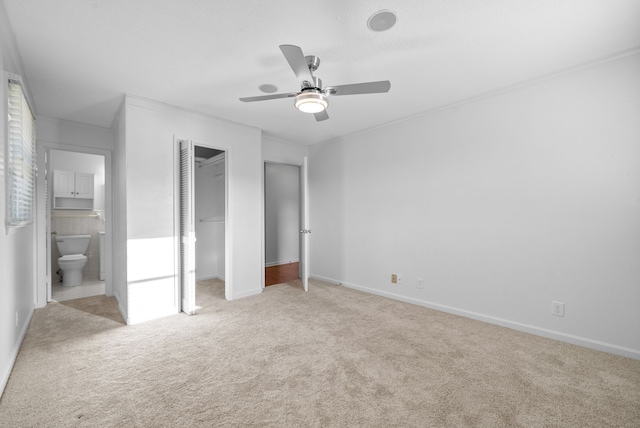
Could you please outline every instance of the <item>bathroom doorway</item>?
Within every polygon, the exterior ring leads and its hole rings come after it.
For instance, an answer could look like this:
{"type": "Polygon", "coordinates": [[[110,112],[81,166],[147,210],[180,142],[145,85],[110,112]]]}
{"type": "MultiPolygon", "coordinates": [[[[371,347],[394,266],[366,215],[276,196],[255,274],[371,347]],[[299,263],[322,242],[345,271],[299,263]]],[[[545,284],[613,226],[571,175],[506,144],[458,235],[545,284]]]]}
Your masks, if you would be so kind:
{"type": "Polygon", "coordinates": [[[180,154],[179,217],[180,253],[180,299],[182,311],[188,314],[194,314],[198,307],[196,299],[225,299],[227,286],[225,279],[227,260],[226,254],[227,216],[227,155],[225,150],[187,140],[179,140],[180,154]]]}
{"type": "Polygon", "coordinates": [[[50,210],[51,237],[50,241],[51,255],[49,259],[51,276],[51,300],[64,301],[105,294],[105,264],[104,260],[105,212],[105,165],[104,156],[92,154],[57,150],[50,150],[48,157],[47,181],[48,189],[51,189],[50,210]],[[61,267],[61,255],[57,241],[62,241],[65,236],[89,236],[89,245],[83,256],[87,259],[81,268],[81,280],[71,283],[68,279],[72,276],[68,267],[61,267]]]}
{"type": "Polygon", "coordinates": [[[38,269],[37,303],[40,308],[52,300],[65,301],[100,295],[113,295],[111,283],[110,231],[111,197],[111,153],[105,150],[70,146],[51,143],[41,143],[38,148],[38,169],[45,172],[37,176],[37,193],[38,269]],[[82,235],[90,237],[85,254],[70,257],[81,260],[80,275],[69,271],[68,263],[62,263],[66,267],[62,270],[59,262],[61,255],[55,238],[82,235]],[[64,279],[64,269],[68,272],[66,285],[64,279]]]}

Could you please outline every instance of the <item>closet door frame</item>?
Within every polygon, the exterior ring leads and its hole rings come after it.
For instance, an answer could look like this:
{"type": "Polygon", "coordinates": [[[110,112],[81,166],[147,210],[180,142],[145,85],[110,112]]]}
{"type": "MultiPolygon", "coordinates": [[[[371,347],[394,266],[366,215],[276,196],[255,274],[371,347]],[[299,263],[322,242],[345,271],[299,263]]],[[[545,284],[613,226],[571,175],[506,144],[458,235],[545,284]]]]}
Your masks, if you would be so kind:
{"type": "MultiPolygon", "coordinates": [[[[225,242],[224,249],[225,259],[224,263],[225,269],[225,299],[230,301],[233,295],[232,260],[231,256],[232,252],[232,241],[230,236],[231,224],[231,220],[229,216],[230,208],[229,189],[230,185],[229,180],[229,171],[231,152],[230,148],[220,145],[206,143],[196,140],[180,136],[174,135],[174,163],[175,167],[174,174],[174,238],[175,243],[174,248],[174,256],[176,277],[175,286],[175,301],[178,302],[178,312],[183,311],[181,284],[181,278],[182,274],[181,269],[182,262],[181,257],[181,232],[180,228],[181,208],[181,194],[180,190],[181,184],[180,164],[181,158],[180,147],[182,141],[191,141],[191,148],[198,146],[224,151],[225,155],[224,163],[225,167],[224,183],[225,193],[225,242]]],[[[195,186],[195,182],[191,182],[191,187],[195,186]]],[[[194,206],[192,205],[190,209],[194,212],[194,206]]],[[[192,204],[196,203],[195,202],[192,197],[192,204]]]]}

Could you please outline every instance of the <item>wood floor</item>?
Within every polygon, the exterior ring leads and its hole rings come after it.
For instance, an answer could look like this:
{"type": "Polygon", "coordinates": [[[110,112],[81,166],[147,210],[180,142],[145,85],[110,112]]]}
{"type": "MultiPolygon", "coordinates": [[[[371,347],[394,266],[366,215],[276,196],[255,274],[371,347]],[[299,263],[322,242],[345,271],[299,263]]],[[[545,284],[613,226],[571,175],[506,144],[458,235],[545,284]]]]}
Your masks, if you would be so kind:
{"type": "Polygon", "coordinates": [[[292,263],[268,267],[265,268],[265,286],[282,283],[300,278],[299,277],[299,263],[297,262],[292,263]]]}

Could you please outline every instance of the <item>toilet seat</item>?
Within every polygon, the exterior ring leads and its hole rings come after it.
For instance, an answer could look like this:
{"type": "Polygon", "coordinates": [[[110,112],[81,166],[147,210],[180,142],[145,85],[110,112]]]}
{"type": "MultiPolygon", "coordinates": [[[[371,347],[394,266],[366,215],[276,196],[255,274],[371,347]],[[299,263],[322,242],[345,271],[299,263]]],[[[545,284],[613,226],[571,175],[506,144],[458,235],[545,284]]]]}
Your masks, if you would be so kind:
{"type": "Polygon", "coordinates": [[[76,254],[72,255],[67,255],[63,256],[58,259],[58,262],[65,262],[82,261],[87,260],[87,256],[80,254],[76,254]]]}

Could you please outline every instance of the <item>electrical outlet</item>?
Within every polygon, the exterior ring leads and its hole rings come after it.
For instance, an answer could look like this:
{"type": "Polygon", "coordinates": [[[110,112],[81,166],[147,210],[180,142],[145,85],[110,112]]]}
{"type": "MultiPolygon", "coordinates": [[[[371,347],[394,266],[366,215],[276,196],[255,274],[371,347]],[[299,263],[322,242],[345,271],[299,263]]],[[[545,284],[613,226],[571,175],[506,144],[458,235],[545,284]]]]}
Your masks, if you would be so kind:
{"type": "Polygon", "coordinates": [[[424,287],[423,283],[423,279],[422,278],[418,278],[417,281],[417,288],[419,289],[423,289],[424,287]]]}
{"type": "Polygon", "coordinates": [[[403,283],[402,280],[402,276],[403,275],[399,274],[397,276],[397,282],[398,284],[402,284],[403,283]]]}
{"type": "Polygon", "coordinates": [[[392,274],[391,277],[391,283],[396,284],[398,283],[398,276],[396,274],[392,274]]]}
{"type": "Polygon", "coordinates": [[[560,317],[564,317],[564,303],[555,301],[552,301],[552,307],[551,311],[552,315],[558,316],[560,317]]]}

